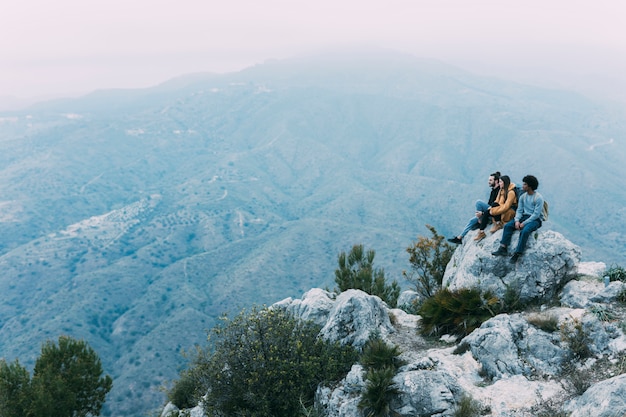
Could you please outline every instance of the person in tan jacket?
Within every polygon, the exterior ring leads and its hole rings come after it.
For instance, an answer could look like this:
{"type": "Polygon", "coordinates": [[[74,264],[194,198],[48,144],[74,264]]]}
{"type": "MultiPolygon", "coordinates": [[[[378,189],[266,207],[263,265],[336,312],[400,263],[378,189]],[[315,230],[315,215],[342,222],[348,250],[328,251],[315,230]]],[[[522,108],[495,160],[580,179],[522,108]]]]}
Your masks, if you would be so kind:
{"type": "Polygon", "coordinates": [[[510,176],[504,175],[499,178],[499,192],[493,205],[489,209],[485,211],[480,222],[479,229],[480,229],[475,239],[477,241],[481,240],[487,236],[484,231],[489,222],[487,221],[483,222],[483,219],[493,218],[494,222],[493,226],[489,232],[493,233],[503,228],[503,225],[514,217],[517,204],[517,200],[515,192],[515,184],[511,183],[510,176]]]}
{"type": "Polygon", "coordinates": [[[502,229],[504,224],[509,221],[514,217],[518,203],[515,191],[516,184],[510,182],[510,176],[505,175],[500,178],[500,191],[496,199],[498,206],[491,207],[489,210],[489,214],[494,218],[494,225],[489,232],[494,233],[498,230],[502,229]]]}

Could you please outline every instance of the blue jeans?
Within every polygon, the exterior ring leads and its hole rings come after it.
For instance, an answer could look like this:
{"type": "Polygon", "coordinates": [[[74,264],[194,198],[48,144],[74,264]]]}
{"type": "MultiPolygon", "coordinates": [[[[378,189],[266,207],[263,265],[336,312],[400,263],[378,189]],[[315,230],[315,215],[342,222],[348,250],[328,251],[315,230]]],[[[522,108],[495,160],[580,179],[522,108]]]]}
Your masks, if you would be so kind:
{"type": "MultiPolygon", "coordinates": [[[[526,244],[531,233],[538,229],[542,226],[542,221],[538,219],[525,224],[521,230],[517,246],[515,253],[523,254],[526,244]]],[[[507,247],[510,245],[513,232],[515,231],[515,219],[513,219],[505,224],[501,241],[501,244],[507,247]]],[[[524,215],[519,222],[523,222],[531,216],[529,215],[524,215]]]]}
{"type": "MultiPolygon", "coordinates": [[[[463,238],[470,230],[474,230],[479,228],[479,218],[475,216],[471,219],[470,219],[460,236],[463,238]]],[[[488,204],[481,200],[477,200],[475,204],[476,211],[480,211],[482,212],[489,209],[490,207],[488,204]]]]}

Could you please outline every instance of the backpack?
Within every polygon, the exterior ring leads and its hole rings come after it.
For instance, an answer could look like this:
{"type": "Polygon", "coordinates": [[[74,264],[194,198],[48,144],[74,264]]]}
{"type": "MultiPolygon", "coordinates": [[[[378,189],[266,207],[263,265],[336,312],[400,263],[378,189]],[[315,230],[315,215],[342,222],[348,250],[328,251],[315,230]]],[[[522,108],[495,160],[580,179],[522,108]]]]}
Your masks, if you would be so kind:
{"type": "Polygon", "coordinates": [[[516,203],[512,205],[512,207],[515,211],[517,208],[519,203],[519,199],[520,197],[523,193],[522,187],[518,185],[515,185],[515,186],[513,189],[515,193],[516,201],[516,203]]]}

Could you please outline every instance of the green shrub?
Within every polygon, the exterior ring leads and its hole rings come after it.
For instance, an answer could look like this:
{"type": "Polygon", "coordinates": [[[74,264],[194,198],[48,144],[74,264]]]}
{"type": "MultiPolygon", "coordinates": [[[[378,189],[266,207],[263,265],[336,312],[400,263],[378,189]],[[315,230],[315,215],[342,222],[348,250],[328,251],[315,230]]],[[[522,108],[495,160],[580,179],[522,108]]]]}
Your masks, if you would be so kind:
{"type": "Polygon", "coordinates": [[[592,352],[590,346],[591,341],[589,336],[584,329],[583,324],[580,320],[574,320],[573,322],[562,327],[561,332],[562,338],[568,346],[570,356],[574,359],[579,360],[583,360],[592,356],[592,352]]]}
{"type": "Polygon", "coordinates": [[[574,396],[580,396],[595,382],[593,378],[593,373],[587,370],[582,370],[578,369],[573,365],[568,365],[563,369],[561,383],[567,392],[574,396]]]}
{"type": "Polygon", "coordinates": [[[420,309],[419,313],[422,318],[422,333],[428,335],[437,335],[450,334],[464,336],[470,333],[488,319],[495,315],[493,307],[498,304],[498,300],[490,294],[483,295],[478,289],[461,289],[453,292],[447,289],[442,289],[433,296],[425,300],[420,309]]]}
{"type": "Polygon", "coordinates": [[[335,272],[335,281],[338,286],[337,291],[341,292],[351,289],[359,289],[369,294],[377,296],[387,303],[390,307],[395,308],[400,294],[400,287],[395,280],[387,284],[383,269],[374,268],[373,264],[375,256],[375,250],[369,250],[365,251],[363,245],[354,245],[349,254],[342,251],[338,256],[338,261],[339,267],[335,272]]]}
{"type": "Polygon", "coordinates": [[[604,276],[608,276],[609,277],[611,282],[615,281],[619,281],[626,282],[626,269],[620,266],[616,265],[612,265],[612,266],[606,269],[604,273],[604,276]]]}
{"type": "Polygon", "coordinates": [[[508,313],[521,310],[526,306],[522,303],[520,295],[521,295],[521,289],[518,283],[516,282],[505,286],[505,291],[502,302],[501,312],[506,312],[508,313]]]}
{"type": "Polygon", "coordinates": [[[553,333],[559,329],[559,322],[558,318],[555,314],[547,313],[549,314],[542,313],[540,314],[532,314],[528,316],[527,321],[530,324],[546,332],[553,333]]]}
{"type": "Polygon", "coordinates": [[[223,322],[212,329],[209,339],[212,343],[207,349],[200,349],[190,371],[199,385],[198,390],[207,394],[207,399],[204,403],[206,415],[243,415],[253,417],[292,417],[299,414],[313,403],[314,394],[318,384],[338,380],[343,377],[359,357],[353,348],[318,338],[320,327],[312,322],[298,320],[283,310],[254,308],[250,312],[242,311],[232,321],[223,316],[223,322]]]}
{"type": "Polygon", "coordinates": [[[369,339],[363,348],[363,350],[360,358],[360,362],[366,370],[378,370],[388,368],[396,370],[405,363],[399,359],[400,351],[398,347],[389,345],[378,336],[374,336],[369,339]]]}
{"type": "Polygon", "coordinates": [[[597,318],[601,321],[606,321],[604,322],[610,321],[616,319],[616,318],[615,314],[610,311],[609,309],[602,305],[591,305],[593,306],[589,307],[589,311],[597,318]]]}
{"type": "Polygon", "coordinates": [[[482,409],[482,404],[467,394],[464,394],[461,398],[454,412],[453,417],[476,417],[481,415],[482,409]]]}
{"type": "Polygon", "coordinates": [[[568,417],[569,413],[561,410],[564,400],[559,398],[555,399],[551,399],[544,401],[539,404],[532,407],[531,411],[535,417],[568,417]]]}
{"type": "Polygon", "coordinates": [[[409,261],[411,265],[411,272],[403,271],[403,275],[405,279],[415,286],[415,290],[424,297],[432,297],[441,287],[446,268],[454,252],[455,248],[445,241],[444,237],[438,234],[435,228],[427,224],[426,226],[433,236],[429,238],[422,236],[418,236],[418,240],[406,249],[409,254],[409,261]]]}
{"type": "Polygon", "coordinates": [[[392,399],[399,394],[399,390],[393,382],[393,377],[395,376],[396,370],[390,367],[379,369],[372,369],[366,373],[366,383],[365,388],[358,406],[364,413],[364,417],[388,417],[392,412],[390,405],[392,399]]]}
{"type": "Polygon", "coordinates": [[[179,380],[175,381],[174,385],[171,390],[169,390],[167,394],[168,400],[180,409],[192,408],[196,406],[204,392],[198,392],[199,385],[197,379],[192,371],[186,370],[181,372],[179,380]]]}

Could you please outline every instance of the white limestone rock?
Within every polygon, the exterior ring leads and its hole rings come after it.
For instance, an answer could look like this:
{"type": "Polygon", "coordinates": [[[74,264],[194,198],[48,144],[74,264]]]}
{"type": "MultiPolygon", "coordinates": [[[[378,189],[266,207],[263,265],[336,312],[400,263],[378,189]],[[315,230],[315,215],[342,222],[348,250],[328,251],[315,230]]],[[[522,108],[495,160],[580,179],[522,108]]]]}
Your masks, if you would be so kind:
{"type": "MultiPolygon", "coordinates": [[[[508,261],[510,257],[495,256],[491,254],[498,249],[503,230],[489,235],[477,244],[472,238],[475,233],[471,232],[463,243],[457,247],[446,269],[442,285],[452,290],[463,288],[478,288],[484,291],[489,290],[502,299],[508,286],[519,292],[520,298],[523,302],[551,300],[565,284],[576,276],[581,253],[578,247],[555,231],[539,229],[529,238],[525,252],[514,265],[508,261]]],[[[519,233],[515,232],[509,251],[516,246],[519,233]]]]}

